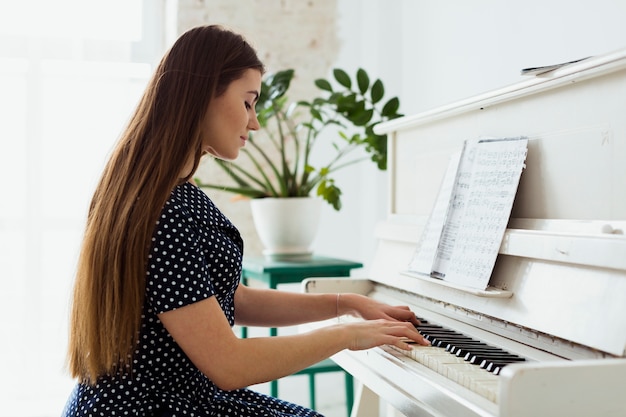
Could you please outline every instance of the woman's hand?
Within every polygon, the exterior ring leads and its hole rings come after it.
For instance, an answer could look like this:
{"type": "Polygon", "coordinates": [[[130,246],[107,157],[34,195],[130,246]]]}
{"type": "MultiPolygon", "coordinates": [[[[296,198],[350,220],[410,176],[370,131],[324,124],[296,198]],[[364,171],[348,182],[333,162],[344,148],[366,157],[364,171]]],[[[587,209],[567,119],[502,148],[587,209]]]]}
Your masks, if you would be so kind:
{"type": "Polygon", "coordinates": [[[356,294],[347,293],[345,294],[338,294],[337,305],[338,315],[349,314],[368,320],[384,319],[411,323],[415,325],[421,324],[414,314],[407,306],[393,306],[380,302],[368,297],[356,294]]]}
{"type": "Polygon", "coordinates": [[[404,350],[410,350],[410,343],[416,343],[422,345],[431,345],[417,330],[415,326],[421,324],[408,306],[392,306],[362,295],[348,293],[337,295],[337,311],[338,315],[348,314],[363,318],[364,322],[346,324],[346,326],[356,326],[348,330],[355,331],[349,349],[354,350],[366,349],[385,344],[393,345],[404,350]]]}
{"type": "Polygon", "coordinates": [[[344,326],[346,331],[351,337],[348,349],[353,350],[362,350],[383,345],[392,345],[404,350],[410,350],[412,343],[428,346],[430,344],[416,329],[412,323],[392,320],[377,319],[351,323],[340,324],[339,326],[344,326]]]}

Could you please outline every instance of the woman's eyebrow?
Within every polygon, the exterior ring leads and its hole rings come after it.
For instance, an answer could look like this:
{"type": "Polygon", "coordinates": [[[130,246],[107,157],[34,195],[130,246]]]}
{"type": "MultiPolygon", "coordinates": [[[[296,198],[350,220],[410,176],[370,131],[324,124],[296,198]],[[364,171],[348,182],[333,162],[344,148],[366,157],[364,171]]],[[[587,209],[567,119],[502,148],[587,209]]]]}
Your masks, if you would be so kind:
{"type": "Polygon", "coordinates": [[[252,101],[256,102],[258,100],[259,96],[259,92],[255,90],[251,90],[246,93],[251,94],[255,96],[254,100],[252,101]]]}

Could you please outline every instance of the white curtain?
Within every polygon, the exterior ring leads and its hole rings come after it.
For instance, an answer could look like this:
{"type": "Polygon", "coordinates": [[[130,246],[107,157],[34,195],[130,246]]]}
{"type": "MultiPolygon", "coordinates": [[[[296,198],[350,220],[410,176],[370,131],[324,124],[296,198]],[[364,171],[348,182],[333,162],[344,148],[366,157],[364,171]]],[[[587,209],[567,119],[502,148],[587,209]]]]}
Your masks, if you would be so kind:
{"type": "Polygon", "coordinates": [[[59,416],[74,383],[64,369],[68,323],[68,309],[75,267],[87,208],[95,185],[108,154],[134,107],[154,66],[166,47],[166,0],[38,0],[34,1],[0,0],[0,314],[1,328],[0,359],[0,416],[59,416]]]}

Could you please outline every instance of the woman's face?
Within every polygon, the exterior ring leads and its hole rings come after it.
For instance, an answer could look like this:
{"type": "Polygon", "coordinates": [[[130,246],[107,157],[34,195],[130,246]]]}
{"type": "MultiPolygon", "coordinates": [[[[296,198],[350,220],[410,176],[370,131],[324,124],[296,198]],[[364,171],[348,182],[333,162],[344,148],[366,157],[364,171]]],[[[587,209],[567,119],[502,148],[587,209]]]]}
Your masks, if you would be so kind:
{"type": "Polygon", "coordinates": [[[238,156],[240,148],[244,146],[248,138],[249,131],[259,129],[259,124],[255,110],[255,104],[259,96],[262,77],[261,72],[255,69],[249,69],[244,72],[242,77],[230,83],[225,92],[218,97],[212,99],[208,107],[203,120],[201,133],[204,153],[208,153],[218,158],[226,160],[233,160],[238,156]]]}

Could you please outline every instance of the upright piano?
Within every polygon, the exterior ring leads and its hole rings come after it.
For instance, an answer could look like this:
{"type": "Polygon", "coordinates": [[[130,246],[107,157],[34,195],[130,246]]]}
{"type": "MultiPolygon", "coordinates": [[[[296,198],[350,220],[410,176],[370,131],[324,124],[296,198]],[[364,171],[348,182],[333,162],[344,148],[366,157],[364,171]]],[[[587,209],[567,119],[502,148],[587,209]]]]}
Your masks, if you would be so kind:
{"type": "Polygon", "coordinates": [[[387,218],[376,227],[377,250],[367,278],[310,278],[303,283],[304,292],[357,292],[388,303],[408,305],[424,323],[424,332],[439,346],[417,347],[408,353],[386,346],[363,351],[342,351],[332,358],[362,383],[353,415],[378,415],[377,398],[407,416],[509,416],[626,416],[626,49],[576,62],[487,93],[378,125],[377,132],[388,134],[390,187],[387,218]],[[451,154],[457,152],[468,138],[528,137],[526,164],[488,286],[485,290],[450,285],[442,280],[405,274],[434,205],[451,154]],[[455,337],[466,343],[465,347],[455,347],[455,337]],[[473,343],[481,348],[472,354],[473,343]]]}

